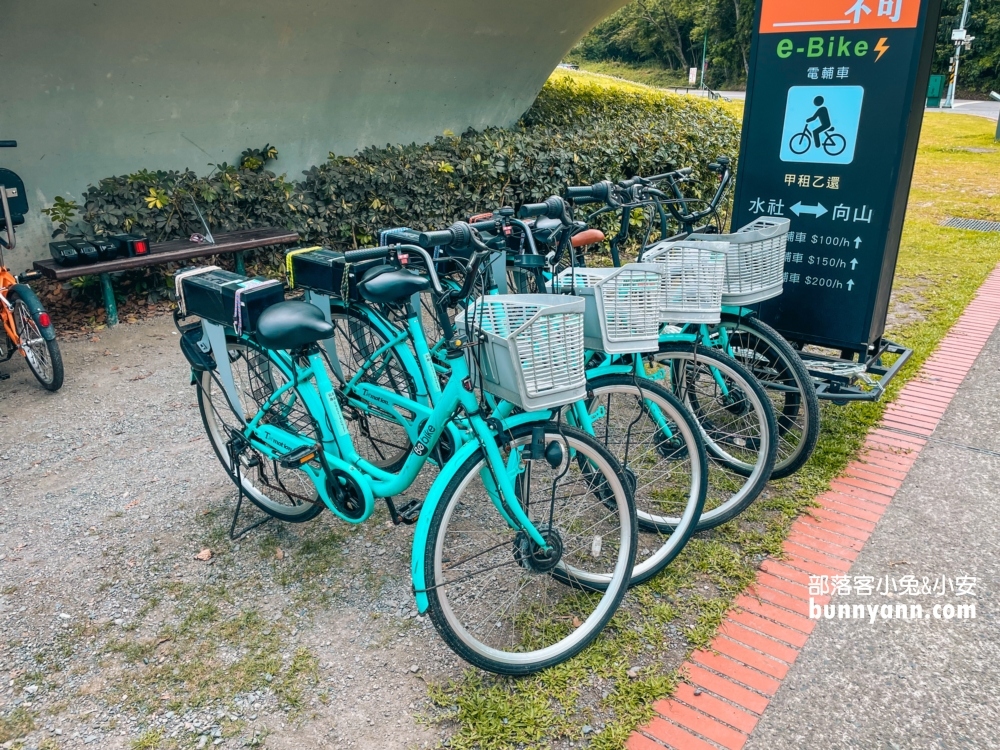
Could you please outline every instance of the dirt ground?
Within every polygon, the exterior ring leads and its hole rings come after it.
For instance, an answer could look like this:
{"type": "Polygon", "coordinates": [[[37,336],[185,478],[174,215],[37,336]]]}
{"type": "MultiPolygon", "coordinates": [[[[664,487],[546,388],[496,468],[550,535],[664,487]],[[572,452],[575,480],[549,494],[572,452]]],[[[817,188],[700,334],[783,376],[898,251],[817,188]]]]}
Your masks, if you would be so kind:
{"type": "Polygon", "coordinates": [[[459,675],[464,666],[439,639],[427,618],[416,616],[409,582],[410,528],[392,526],[384,510],[356,530],[326,514],[300,527],[272,522],[234,543],[227,537],[235,493],[205,438],[188,369],[169,318],[164,316],[61,342],[67,380],[59,393],[46,393],[18,359],[0,365],[10,378],[0,383],[0,705],[0,748],[310,747],[393,748],[432,746],[442,740],[442,727],[421,719],[429,713],[425,680],[441,681],[459,675]],[[210,549],[208,561],[195,557],[210,549]]]}

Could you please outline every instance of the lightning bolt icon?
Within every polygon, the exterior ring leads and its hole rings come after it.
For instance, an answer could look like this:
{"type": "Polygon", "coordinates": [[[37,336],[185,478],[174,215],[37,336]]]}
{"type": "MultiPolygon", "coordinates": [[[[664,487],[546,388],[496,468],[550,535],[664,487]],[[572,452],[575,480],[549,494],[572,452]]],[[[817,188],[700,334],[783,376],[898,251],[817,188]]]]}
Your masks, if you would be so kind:
{"type": "Polygon", "coordinates": [[[887,40],[887,37],[881,37],[877,43],[874,48],[878,53],[875,61],[876,63],[889,48],[889,44],[886,44],[887,40]]]}

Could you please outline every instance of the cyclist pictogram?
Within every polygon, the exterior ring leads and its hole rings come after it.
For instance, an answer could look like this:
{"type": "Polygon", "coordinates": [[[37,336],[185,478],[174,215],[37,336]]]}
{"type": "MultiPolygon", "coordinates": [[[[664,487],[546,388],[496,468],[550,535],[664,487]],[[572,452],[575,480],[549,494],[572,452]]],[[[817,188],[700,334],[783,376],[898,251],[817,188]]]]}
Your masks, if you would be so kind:
{"type": "Polygon", "coordinates": [[[793,86],[788,92],[780,150],[781,161],[837,164],[848,164],[853,161],[860,120],[864,89],[859,86],[793,86]]]}
{"type": "Polygon", "coordinates": [[[813,102],[817,107],[816,112],[806,120],[803,131],[792,136],[789,142],[789,147],[794,154],[805,154],[813,145],[817,149],[822,148],[829,156],[838,156],[846,149],[847,143],[846,138],[838,133],[834,133],[834,127],[831,120],[828,108],[824,104],[824,97],[818,95],[813,102]],[[809,123],[817,122],[816,127],[810,130],[809,123]]]}

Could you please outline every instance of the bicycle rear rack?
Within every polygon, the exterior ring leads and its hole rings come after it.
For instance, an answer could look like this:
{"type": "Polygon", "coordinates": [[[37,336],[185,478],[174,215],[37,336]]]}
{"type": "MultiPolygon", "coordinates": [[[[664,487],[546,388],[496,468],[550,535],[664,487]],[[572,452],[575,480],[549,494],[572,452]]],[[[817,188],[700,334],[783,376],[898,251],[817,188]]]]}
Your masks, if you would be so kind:
{"type": "Polygon", "coordinates": [[[912,355],[914,350],[884,339],[879,347],[867,360],[863,361],[831,356],[803,350],[798,352],[815,384],[818,397],[842,405],[855,401],[865,401],[874,402],[880,400],[888,385],[912,355]],[[889,366],[883,365],[882,360],[885,355],[897,355],[896,360],[889,366]]]}

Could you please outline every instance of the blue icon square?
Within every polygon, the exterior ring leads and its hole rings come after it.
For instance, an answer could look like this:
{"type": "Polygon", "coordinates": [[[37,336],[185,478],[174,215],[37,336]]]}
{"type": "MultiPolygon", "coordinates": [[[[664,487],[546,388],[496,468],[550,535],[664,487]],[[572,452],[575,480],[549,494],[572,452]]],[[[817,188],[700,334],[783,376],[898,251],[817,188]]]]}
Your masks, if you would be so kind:
{"type": "Polygon", "coordinates": [[[829,164],[848,164],[853,162],[864,93],[863,86],[797,86],[789,88],[781,141],[780,160],[787,162],[799,162],[829,164]]]}

